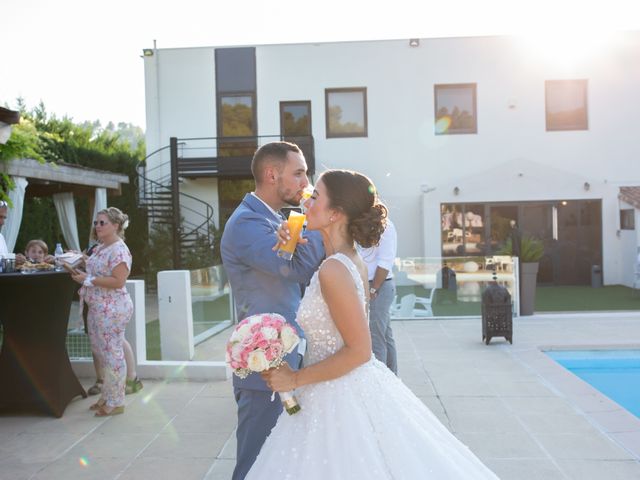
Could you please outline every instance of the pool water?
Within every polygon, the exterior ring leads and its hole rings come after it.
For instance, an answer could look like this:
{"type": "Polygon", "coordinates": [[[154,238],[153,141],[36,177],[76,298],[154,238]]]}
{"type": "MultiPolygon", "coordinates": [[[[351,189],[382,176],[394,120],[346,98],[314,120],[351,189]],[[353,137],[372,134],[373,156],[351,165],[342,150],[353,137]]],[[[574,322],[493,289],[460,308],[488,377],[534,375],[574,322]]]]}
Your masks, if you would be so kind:
{"type": "Polygon", "coordinates": [[[547,355],[564,367],[636,416],[640,418],[640,350],[581,350],[579,351],[545,351],[547,355]]]}

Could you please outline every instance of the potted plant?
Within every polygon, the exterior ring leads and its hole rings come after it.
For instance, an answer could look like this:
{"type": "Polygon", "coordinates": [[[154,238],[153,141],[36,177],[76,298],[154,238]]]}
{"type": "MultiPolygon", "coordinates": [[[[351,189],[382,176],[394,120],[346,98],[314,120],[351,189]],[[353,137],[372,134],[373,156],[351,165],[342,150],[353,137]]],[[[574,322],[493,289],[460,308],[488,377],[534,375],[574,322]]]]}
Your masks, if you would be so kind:
{"type": "MultiPolygon", "coordinates": [[[[544,246],[542,241],[532,236],[527,235],[523,235],[521,240],[519,260],[520,266],[520,315],[532,315],[534,311],[538,269],[539,261],[542,257],[544,253],[544,246]]],[[[513,255],[513,251],[511,238],[509,238],[502,249],[500,250],[500,254],[509,255],[513,255]]]]}

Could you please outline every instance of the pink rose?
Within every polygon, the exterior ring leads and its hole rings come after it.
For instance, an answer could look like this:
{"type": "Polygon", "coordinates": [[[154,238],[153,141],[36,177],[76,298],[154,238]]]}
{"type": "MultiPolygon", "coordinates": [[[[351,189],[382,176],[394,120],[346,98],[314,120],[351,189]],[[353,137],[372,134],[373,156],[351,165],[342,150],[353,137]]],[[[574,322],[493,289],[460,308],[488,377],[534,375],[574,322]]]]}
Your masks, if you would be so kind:
{"type": "Polygon", "coordinates": [[[267,360],[270,362],[272,362],[277,356],[273,350],[272,348],[267,348],[265,351],[265,355],[267,360]]]}
{"type": "Polygon", "coordinates": [[[270,345],[269,349],[272,353],[273,351],[274,358],[279,358],[283,356],[283,351],[282,344],[279,342],[274,342],[270,345]]]}

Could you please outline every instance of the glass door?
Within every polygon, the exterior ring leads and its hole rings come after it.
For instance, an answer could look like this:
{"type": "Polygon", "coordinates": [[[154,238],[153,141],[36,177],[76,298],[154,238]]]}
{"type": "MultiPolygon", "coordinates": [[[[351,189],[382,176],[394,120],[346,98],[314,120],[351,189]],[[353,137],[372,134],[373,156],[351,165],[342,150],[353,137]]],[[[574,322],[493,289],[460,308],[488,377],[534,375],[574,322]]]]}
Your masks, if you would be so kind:
{"type": "Polygon", "coordinates": [[[219,122],[218,157],[252,157],[257,147],[256,126],[255,99],[253,93],[240,93],[236,94],[220,94],[218,100],[219,122]]]}
{"type": "Polygon", "coordinates": [[[297,144],[301,149],[310,167],[313,160],[313,146],[311,116],[311,101],[280,101],[280,131],[282,139],[289,142],[297,144]]]}

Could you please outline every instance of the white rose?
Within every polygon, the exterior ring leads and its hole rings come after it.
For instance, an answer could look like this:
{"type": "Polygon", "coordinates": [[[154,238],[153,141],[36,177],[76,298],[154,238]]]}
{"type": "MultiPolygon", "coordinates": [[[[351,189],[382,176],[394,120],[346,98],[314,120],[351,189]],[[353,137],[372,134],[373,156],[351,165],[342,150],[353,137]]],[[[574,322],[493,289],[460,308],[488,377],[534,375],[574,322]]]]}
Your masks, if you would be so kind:
{"type": "Polygon", "coordinates": [[[231,336],[230,341],[233,342],[240,342],[244,338],[250,333],[251,326],[249,324],[245,324],[234,330],[234,331],[231,336]]]}
{"type": "Polygon", "coordinates": [[[280,333],[283,345],[283,348],[286,353],[291,353],[295,347],[299,342],[299,338],[294,328],[289,325],[284,325],[282,328],[280,333]]]}
{"type": "Polygon", "coordinates": [[[260,372],[265,370],[269,368],[269,364],[263,351],[261,350],[254,350],[249,354],[248,359],[248,368],[252,371],[256,372],[260,372]]]}
{"type": "Polygon", "coordinates": [[[268,340],[272,340],[277,339],[278,335],[278,333],[276,329],[272,327],[262,327],[261,332],[267,341],[268,340]]]}
{"type": "Polygon", "coordinates": [[[250,317],[249,316],[249,320],[248,324],[249,326],[261,323],[262,321],[262,319],[260,315],[255,315],[250,317]]]}

